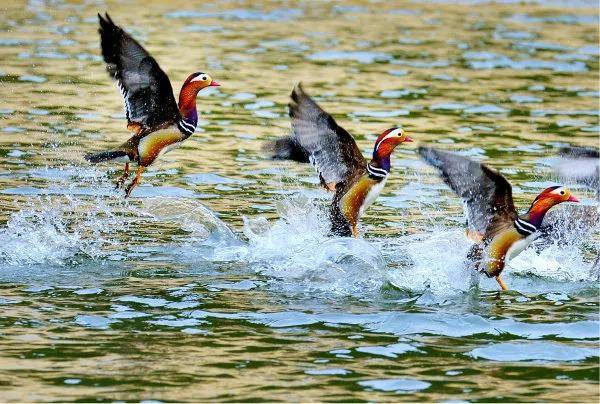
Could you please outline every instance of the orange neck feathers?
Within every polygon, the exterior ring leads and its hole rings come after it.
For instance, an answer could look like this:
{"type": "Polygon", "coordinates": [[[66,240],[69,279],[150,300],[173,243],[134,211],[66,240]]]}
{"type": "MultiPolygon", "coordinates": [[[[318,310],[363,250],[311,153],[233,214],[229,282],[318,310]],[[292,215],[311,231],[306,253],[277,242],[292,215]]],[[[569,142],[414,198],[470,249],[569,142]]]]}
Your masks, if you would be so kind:
{"type": "Polygon", "coordinates": [[[193,120],[195,116],[197,121],[196,99],[199,89],[195,86],[184,84],[181,89],[179,96],[179,110],[182,116],[187,120],[193,120]]]}
{"type": "Polygon", "coordinates": [[[548,210],[558,203],[554,198],[546,197],[541,197],[537,196],[539,197],[535,199],[527,213],[529,217],[529,222],[537,228],[541,226],[544,217],[548,210]]]}

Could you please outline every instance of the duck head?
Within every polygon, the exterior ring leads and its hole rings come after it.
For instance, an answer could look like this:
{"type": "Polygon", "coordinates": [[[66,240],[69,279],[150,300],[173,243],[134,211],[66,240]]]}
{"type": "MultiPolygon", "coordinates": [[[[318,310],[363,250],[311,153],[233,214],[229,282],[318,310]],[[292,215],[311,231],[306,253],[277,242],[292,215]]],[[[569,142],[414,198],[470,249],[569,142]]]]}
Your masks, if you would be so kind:
{"type": "Polygon", "coordinates": [[[406,135],[402,128],[393,127],[380,134],[375,143],[373,153],[373,158],[372,162],[378,167],[383,169],[389,172],[390,168],[390,156],[394,149],[400,144],[404,142],[413,142],[413,139],[406,135]]]}
{"type": "Polygon", "coordinates": [[[196,101],[196,97],[199,91],[205,88],[210,87],[220,86],[220,84],[213,80],[209,74],[201,72],[195,72],[188,77],[183,84],[179,96],[179,109],[182,115],[187,119],[191,121],[197,120],[196,101]]]}
{"type": "Polygon", "coordinates": [[[209,74],[201,72],[195,72],[190,75],[183,84],[182,89],[187,89],[194,90],[197,92],[207,87],[221,86],[220,84],[213,80],[209,74]]]}
{"type": "Polygon", "coordinates": [[[545,214],[551,207],[564,202],[579,202],[579,200],[574,196],[571,193],[567,188],[560,186],[554,186],[545,189],[535,198],[528,212],[530,221],[534,226],[539,227],[541,224],[545,214]]]}

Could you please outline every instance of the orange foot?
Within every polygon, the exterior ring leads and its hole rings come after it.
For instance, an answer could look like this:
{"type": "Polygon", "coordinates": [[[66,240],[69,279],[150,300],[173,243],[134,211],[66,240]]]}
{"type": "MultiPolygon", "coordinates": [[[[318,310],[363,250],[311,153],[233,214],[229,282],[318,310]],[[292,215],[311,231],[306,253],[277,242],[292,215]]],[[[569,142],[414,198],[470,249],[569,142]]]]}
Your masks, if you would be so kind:
{"type": "Polygon", "coordinates": [[[129,163],[125,163],[125,167],[123,173],[118,179],[116,182],[115,190],[116,189],[118,189],[122,187],[124,183],[129,177],[129,163]]]}
{"type": "Polygon", "coordinates": [[[502,289],[503,290],[505,291],[508,290],[508,289],[505,284],[499,276],[494,277],[502,289]]]}
{"type": "Polygon", "coordinates": [[[145,167],[141,166],[138,166],[136,170],[136,174],[134,179],[131,184],[127,187],[125,198],[129,197],[134,188],[140,183],[141,179],[141,175],[144,170],[145,167]]]}

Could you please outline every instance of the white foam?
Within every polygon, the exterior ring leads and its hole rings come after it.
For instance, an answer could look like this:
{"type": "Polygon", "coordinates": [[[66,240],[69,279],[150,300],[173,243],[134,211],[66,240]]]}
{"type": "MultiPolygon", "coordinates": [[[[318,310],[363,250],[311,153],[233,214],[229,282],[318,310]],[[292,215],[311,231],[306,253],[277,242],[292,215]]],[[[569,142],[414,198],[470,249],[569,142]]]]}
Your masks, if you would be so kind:
{"type": "Polygon", "coordinates": [[[102,247],[112,242],[105,235],[114,230],[120,222],[114,215],[110,214],[110,208],[100,200],[91,203],[69,197],[62,198],[52,197],[41,197],[30,200],[28,207],[11,215],[6,226],[0,230],[0,260],[9,265],[20,265],[44,263],[64,264],[67,260],[81,254],[91,257],[98,257],[104,255],[102,247]]]}
{"type": "MultiPolygon", "coordinates": [[[[472,243],[466,236],[463,228],[454,229],[432,229],[430,233],[399,237],[392,242],[398,247],[388,246],[385,251],[393,251],[392,256],[386,257],[388,262],[403,262],[407,264],[390,272],[389,282],[401,289],[423,294],[419,301],[424,303],[429,298],[434,303],[443,302],[446,297],[462,294],[475,285],[484,290],[499,290],[495,281],[468,269],[465,259],[472,243]]],[[[582,244],[591,242],[589,232],[578,232],[572,229],[574,233],[560,243],[546,243],[542,246],[530,247],[507,264],[501,276],[511,289],[530,292],[543,292],[550,287],[553,291],[555,287],[548,283],[586,284],[595,280],[592,265],[583,255],[581,249],[582,244]],[[537,280],[531,283],[532,278],[537,280]]]]}
{"type": "Polygon", "coordinates": [[[215,215],[216,214],[196,200],[192,199],[168,198],[153,198],[143,200],[143,211],[157,220],[162,221],[170,221],[175,222],[184,230],[191,233],[186,238],[193,243],[201,242],[213,245],[228,246],[239,241],[237,237],[229,227],[215,215]]]}
{"type": "Polygon", "coordinates": [[[579,249],[569,245],[565,247],[561,247],[555,244],[552,244],[538,251],[534,248],[529,248],[516,257],[508,263],[506,270],[515,275],[531,277],[531,276],[543,278],[554,281],[567,282],[594,281],[590,263],[585,260],[579,249]]]}
{"type": "Polygon", "coordinates": [[[389,259],[409,261],[407,266],[391,271],[389,275],[389,280],[395,287],[413,292],[430,292],[435,296],[443,297],[462,293],[468,290],[472,285],[472,275],[465,265],[465,258],[472,243],[467,238],[463,229],[433,229],[430,233],[405,236],[397,238],[393,241],[399,248],[389,248],[396,253],[389,259]]]}
{"type": "Polygon", "coordinates": [[[326,211],[316,206],[314,200],[301,196],[280,201],[277,207],[280,218],[271,223],[262,217],[252,219],[244,218],[244,233],[248,239],[247,245],[223,249],[215,254],[222,259],[233,259],[239,261],[248,261],[257,272],[273,278],[272,283],[289,291],[302,293],[318,291],[339,294],[361,294],[379,290],[386,280],[384,260],[379,250],[370,243],[362,239],[329,237],[329,222],[326,211]]]}

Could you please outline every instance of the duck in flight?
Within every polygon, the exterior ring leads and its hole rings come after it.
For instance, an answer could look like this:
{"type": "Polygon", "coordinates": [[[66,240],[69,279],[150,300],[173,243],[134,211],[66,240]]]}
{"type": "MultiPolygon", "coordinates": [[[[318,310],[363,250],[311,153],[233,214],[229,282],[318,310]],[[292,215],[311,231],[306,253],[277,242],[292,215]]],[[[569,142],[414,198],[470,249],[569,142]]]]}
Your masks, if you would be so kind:
{"type": "Polygon", "coordinates": [[[419,147],[418,152],[425,161],[439,171],[443,180],[464,202],[467,219],[468,234],[478,242],[472,246],[468,256],[469,261],[474,264],[476,269],[495,279],[503,290],[508,290],[500,276],[507,262],[514,258],[530,245],[541,234],[540,230],[546,213],[555,205],[565,202],[579,202],[577,198],[571,194],[569,190],[561,186],[553,186],[545,189],[536,197],[526,213],[519,215],[514,205],[511,185],[503,175],[485,165],[456,154],[429,147],[419,147]]]}
{"type": "Polygon", "coordinates": [[[85,159],[94,164],[106,161],[120,160],[125,162],[124,172],[117,182],[117,188],[121,187],[129,177],[129,162],[135,162],[137,167],[134,180],[126,187],[126,198],[140,182],[144,169],[149,166],[161,155],[179,146],[195,132],[198,120],[198,114],[196,106],[196,97],[199,91],[205,88],[219,85],[208,73],[197,72],[190,75],[183,84],[179,96],[179,103],[176,103],[169,78],[154,59],[141,45],[119,26],[115,25],[108,13],[104,17],[98,14],[102,53],[109,75],[116,81],[124,99],[128,130],[134,133],[124,144],[110,150],[86,155],[85,159]]]}
{"type": "Polygon", "coordinates": [[[401,129],[396,127],[385,130],[376,140],[370,162],[365,159],[352,136],[343,128],[304,91],[302,85],[298,84],[293,89],[289,106],[289,113],[292,123],[292,135],[272,142],[267,148],[274,152],[273,158],[294,160],[301,162],[311,162],[318,173],[321,185],[327,190],[334,193],[330,209],[331,227],[332,233],[339,236],[359,236],[358,227],[359,219],[382,191],[391,170],[390,157],[395,147],[404,142],[414,141],[401,129]]]}

